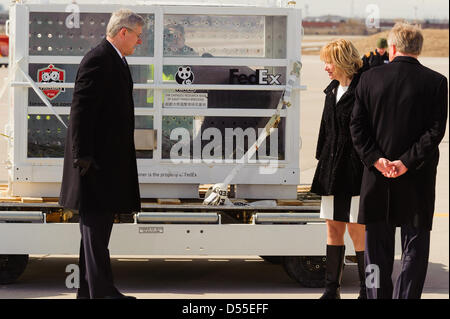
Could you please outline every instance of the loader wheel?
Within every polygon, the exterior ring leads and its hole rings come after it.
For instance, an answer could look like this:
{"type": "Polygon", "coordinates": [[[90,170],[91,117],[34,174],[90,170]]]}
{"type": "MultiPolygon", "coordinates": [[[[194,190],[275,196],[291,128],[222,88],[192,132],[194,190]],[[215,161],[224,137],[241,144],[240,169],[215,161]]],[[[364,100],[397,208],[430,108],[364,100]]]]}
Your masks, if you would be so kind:
{"type": "Polygon", "coordinates": [[[281,264],[282,262],[282,256],[259,256],[265,261],[274,264],[281,264]]]}
{"type": "Polygon", "coordinates": [[[0,255],[0,284],[9,284],[15,282],[20,276],[24,271],[27,265],[28,261],[28,255],[0,255]]]}
{"type": "Polygon", "coordinates": [[[301,284],[302,286],[310,288],[321,288],[325,286],[325,280],[326,258],[325,256],[283,256],[282,259],[282,263],[285,270],[290,277],[301,284]]]}

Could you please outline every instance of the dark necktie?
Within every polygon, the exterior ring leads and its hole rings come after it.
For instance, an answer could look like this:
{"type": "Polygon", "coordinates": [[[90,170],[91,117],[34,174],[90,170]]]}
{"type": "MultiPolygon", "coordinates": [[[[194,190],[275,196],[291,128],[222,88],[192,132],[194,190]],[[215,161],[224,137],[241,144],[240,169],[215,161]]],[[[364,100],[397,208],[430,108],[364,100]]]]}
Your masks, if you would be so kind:
{"type": "Polygon", "coordinates": [[[122,58],[122,60],[125,66],[129,66],[128,65],[127,61],[124,55],[122,58]]]}

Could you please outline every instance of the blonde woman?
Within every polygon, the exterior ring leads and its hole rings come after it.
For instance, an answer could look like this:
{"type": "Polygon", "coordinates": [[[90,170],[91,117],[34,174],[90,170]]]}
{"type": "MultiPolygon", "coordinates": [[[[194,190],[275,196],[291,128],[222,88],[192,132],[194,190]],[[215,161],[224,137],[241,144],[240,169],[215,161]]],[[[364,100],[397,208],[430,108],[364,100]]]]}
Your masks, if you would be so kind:
{"type": "Polygon", "coordinates": [[[361,182],[363,166],[353,147],[350,131],[350,119],[355,99],[355,90],[361,73],[362,61],[357,50],[351,42],[344,39],[339,39],[329,43],[321,49],[320,58],[325,64],[325,70],[332,81],[324,91],[326,95],[316,152],[318,163],[312,185],[312,192],[322,196],[320,216],[325,219],[327,224],[326,275],[325,279],[326,289],[321,299],[340,299],[340,289],[345,252],[344,235],[347,228],[353,242],[357,257],[360,282],[360,290],[359,299],[366,299],[364,256],[364,246],[365,226],[357,223],[361,182]]]}

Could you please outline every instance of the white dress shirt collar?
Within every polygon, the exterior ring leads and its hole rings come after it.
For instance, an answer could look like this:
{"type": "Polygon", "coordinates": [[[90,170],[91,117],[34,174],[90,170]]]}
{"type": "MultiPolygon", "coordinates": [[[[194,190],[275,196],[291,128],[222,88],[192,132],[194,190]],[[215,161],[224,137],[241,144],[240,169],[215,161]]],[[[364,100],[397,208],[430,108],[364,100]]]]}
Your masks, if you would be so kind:
{"type": "Polygon", "coordinates": [[[108,39],[108,41],[113,47],[117,52],[120,58],[123,59],[123,57],[124,57],[114,44],[110,41],[108,39]]]}

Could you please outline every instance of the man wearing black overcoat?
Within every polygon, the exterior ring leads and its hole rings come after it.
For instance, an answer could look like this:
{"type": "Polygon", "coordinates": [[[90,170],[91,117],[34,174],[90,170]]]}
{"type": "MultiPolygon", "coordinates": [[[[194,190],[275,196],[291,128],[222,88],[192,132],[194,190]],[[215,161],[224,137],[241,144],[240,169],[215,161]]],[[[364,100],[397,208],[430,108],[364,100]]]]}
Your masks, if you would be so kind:
{"type": "Polygon", "coordinates": [[[388,38],[390,63],[383,66],[373,68],[363,74],[356,90],[356,99],[351,122],[351,133],[355,149],[365,165],[361,189],[359,222],[366,225],[366,281],[368,298],[380,298],[420,299],[426,275],[434,208],[436,175],[439,158],[439,145],[445,133],[448,103],[447,88],[447,80],[444,76],[421,65],[417,58],[421,51],[423,40],[422,33],[418,27],[403,23],[397,23],[391,31],[388,38]],[[395,227],[401,227],[402,254],[401,271],[394,287],[391,279],[394,257],[394,241],[395,227]]]}
{"type": "Polygon", "coordinates": [[[125,56],[132,54],[137,46],[142,43],[141,37],[144,21],[142,17],[128,10],[123,9],[113,13],[107,27],[107,35],[100,44],[85,55],[80,64],[76,78],[65,148],[63,176],[59,204],[67,208],[79,211],[81,238],[79,263],[80,271],[80,285],[76,298],[133,298],[122,294],[115,288],[111,268],[108,246],[115,214],[136,212],[140,210],[140,198],[134,142],[134,106],[132,94],[133,84],[130,71],[125,56]]]}

